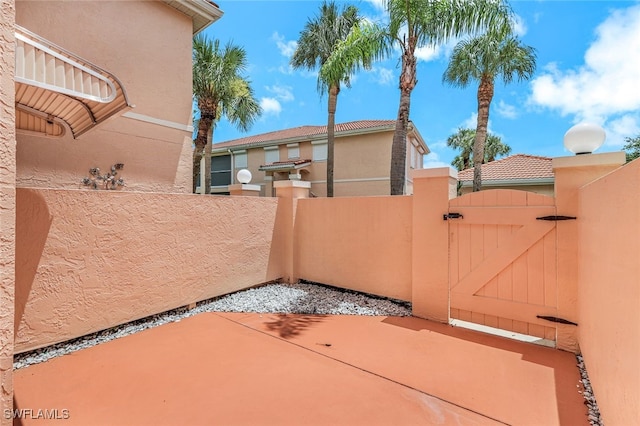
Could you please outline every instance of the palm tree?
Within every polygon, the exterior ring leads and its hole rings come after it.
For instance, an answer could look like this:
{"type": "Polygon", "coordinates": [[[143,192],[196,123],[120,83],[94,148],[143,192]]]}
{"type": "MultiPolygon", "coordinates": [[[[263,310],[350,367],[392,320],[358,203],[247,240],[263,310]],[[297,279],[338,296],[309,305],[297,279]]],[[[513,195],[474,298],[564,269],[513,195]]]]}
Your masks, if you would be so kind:
{"type": "Polygon", "coordinates": [[[448,66],[443,75],[443,80],[453,86],[465,87],[472,81],[479,82],[477,93],[478,105],[477,127],[473,149],[474,168],[473,191],[479,191],[481,187],[481,165],[485,156],[485,143],[487,139],[487,129],[490,105],[494,94],[494,80],[501,75],[504,84],[510,84],[516,76],[519,81],[531,79],[536,67],[536,57],[534,48],[524,45],[511,32],[490,31],[480,36],[459,42],[454,49],[448,66]]]}
{"type": "MultiPolygon", "coordinates": [[[[476,135],[476,130],[465,128],[460,128],[456,133],[448,137],[446,143],[448,147],[461,150],[459,154],[455,157],[451,164],[459,171],[467,169],[471,167],[473,155],[473,148],[476,135]]],[[[497,136],[492,134],[488,134],[485,150],[485,156],[483,163],[494,161],[499,156],[508,155],[511,151],[511,147],[506,144],[497,136]]]]}
{"type": "Polygon", "coordinates": [[[209,194],[211,186],[211,164],[210,160],[213,129],[220,118],[224,116],[240,130],[247,131],[253,123],[261,114],[262,110],[258,102],[255,98],[249,80],[242,75],[247,66],[246,51],[242,48],[234,45],[231,41],[222,48],[219,40],[211,40],[199,33],[193,40],[193,95],[200,113],[194,153],[193,174],[193,192],[195,192],[197,177],[200,173],[200,162],[203,155],[206,159],[205,164],[204,183],[204,193],[209,194]]]}
{"type": "Polygon", "coordinates": [[[396,124],[393,138],[390,177],[390,195],[400,195],[404,193],[406,152],[406,140],[410,111],[410,102],[411,94],[417,83],[417,59],[415,55],[416,48],[441,44],[452,38],[490,28],[502,28],[510,26],[511,9],[501,0],[385,0],[389,19],[388,25],[381,25],[367,22],[357,25],[344,42],[338,44],[332,56],[320,72],[326,78],[331,78],[344,63],[353,63],[354,58],[386,58],[397,46],[401,53],[401,71],[399,79],[400,99],[396,124]]]}
{"type": "MultiPolygon", "coordinates": [[[[334,1],[327,3],[326,1],[321,5],[319,15],[309,20],[301,32],[296,49],[291,59],[290,63],[293,68],[305,68],[311,70],[322,67],[330,56],[336,44],[346,38],[354,24],[359,21],[358,10],[355,6],[345,6],[340,11],[334,1]]],[[[335,116],[337,104],[337,99],[342,83],[349,87],[351,73],[356,64],[346,64],[337,74],[335,78],[327,79],[318,76],[318,90],[321,94],[328,93],[327,147],[327,197],[334,197],[334,138],[335,116]]],[[[370,62],[365,61],[363,65],[368,67],[370,62]]]]}

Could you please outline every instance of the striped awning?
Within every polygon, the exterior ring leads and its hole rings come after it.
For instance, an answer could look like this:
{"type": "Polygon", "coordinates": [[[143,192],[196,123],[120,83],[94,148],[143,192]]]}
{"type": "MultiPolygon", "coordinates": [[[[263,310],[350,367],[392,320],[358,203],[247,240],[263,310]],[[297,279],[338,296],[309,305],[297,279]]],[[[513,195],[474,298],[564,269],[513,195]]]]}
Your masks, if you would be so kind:
{"type": "Polygon", "coordinates": [[[59,47],[37,35],[16,25],[15,79],[16,125],[17,129],[49,136],[61,136],[67,127],[75,139],[115,114],[131,107],[121,83],[115,76],[59,47]]]}

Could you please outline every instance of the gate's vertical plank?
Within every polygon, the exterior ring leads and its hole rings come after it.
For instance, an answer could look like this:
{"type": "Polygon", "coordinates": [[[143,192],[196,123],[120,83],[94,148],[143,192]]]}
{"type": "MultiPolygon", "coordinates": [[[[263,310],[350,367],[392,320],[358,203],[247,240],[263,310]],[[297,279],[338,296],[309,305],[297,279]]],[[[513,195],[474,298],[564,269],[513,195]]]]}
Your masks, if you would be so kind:
{"type": "MultiPolygon", "coordinates": [[[[513,273],[513,301],[527,303],[527,298],[528,276],[527,269],[528,252],[526,252],[512,263],[513,273]]],[[[525,334],[528,334],[528,324],[524,322],[514,320],[513,325],[514,331],[525,334]]]]}
{"type": "MultiPolygon", "coordinates": [[[[484,247],[485,257],[490,256],[496,249],[498,245],[498,225],[484,225],[484,247]]],[[[492,279],[481,289],[480,294],[486,297],[497,298],[498,296],[498,292],[497,277],[492,279]]],[[[484,320],[486,325],[498,328],[498,316],[485,314],[484,320]]],[[[495,193],[489,192],[495,196],[490,199],[485,198],[485,205],[495,205],[496,202],[495,193]]]]}
{"type": "MultiPolygon", "coordinates": [[[[476,213],[479,215],[469,227],[470,229],[470,239],[471,271],[475,270],[483,261],[485,257],[484,248],[484,225],[481,225],[485,222],[484,211],[480,211],[476,213]]],[[[484,205],[484,191],[473,193],[471,199],[471,204],[480,206],[484,205]]],[[[483,314],[475,312],[471,312],[471,321],[478,324],[484,324],[485,319],[483,314]]]]}
{"type": "MultiPolygon", "coordinates": [[[[528,251],[528,284],[527,288],[528,294],[527,300],[529,304],[544,306],[544,284],[545,279],[544,270],[544,244],[543,239],[534,244],[528,251]]],[[[529,324],[529,334],[533,336],[545,338],[545,331],[543,326],[535,324],[529,324]]]]}
{"type": "MultiPolygon", "coordinates": [[[[554,307],[557,306],[557,241],[556,228],[555,228],[545,236],[543,240],[544,262],[544,306],[554,307]]],[[[551,340],[556,340],[556,327],[548,326],[550,327],[545,327],[545,338],[551,340]]]]}
{"type": "MultiPolygon", "coordinates": [[[[498,298],[504,300],[513,300],[512,277],[512,266],[510,265],[499,273],[497,278],[498,298]]],[[[519,228],[515,226],[498,226],[498,247],[510,239],[513,229],[519,228]]],[[[512,330],[513,326],[513,321],[509,319],[499,318],[498,321],[499,328],[508,330],[512,330]]]]}
{"type": "MultiPolygon", "coordinates": [[[[513,264],[513,300],[520,302],[527,302],[527,287],[528,283],[527,264],[527,252],[517,259],[513,264]]],[[[513,191],[511,197],[511,206],[526,206],[528,201],[527,192],[521,191],[513,191]]],[[[528,324],[520,321],[513,321],[513,330],[520,333],[528,334],[528,324]]]]}
{"type": "MultiPolygon", "coordinates": [[[[448,225],[449,227],[449,286],[451,295],[451,288],[453,288],[459,280],[459,224],[455,221],[449,221],[448,225]]],[[[450,300],[450,317],[459,319],[459,310],[453,307],[453,305],[450,300]]],[[[450,201],[450,207],[457,203],[457,199],[455,199],[450,201]]]]}
{"type": "MultiPolygon", "coordinates": [[[[458,232],[458,254],[459,258],[458,265],[458,276],[459,280],[466,276],[471,270],[471,232],[470,225],[464,222],[464,219],[456,221],[458,232]]],[[[459,309],[458,312],[458,318],[465,321],[471,321],[472,316],[470,311],[459,309]]],[[[469,196],[458,198],[458,206],[466,206],[471,205],[471,197],[469,196]]]]}

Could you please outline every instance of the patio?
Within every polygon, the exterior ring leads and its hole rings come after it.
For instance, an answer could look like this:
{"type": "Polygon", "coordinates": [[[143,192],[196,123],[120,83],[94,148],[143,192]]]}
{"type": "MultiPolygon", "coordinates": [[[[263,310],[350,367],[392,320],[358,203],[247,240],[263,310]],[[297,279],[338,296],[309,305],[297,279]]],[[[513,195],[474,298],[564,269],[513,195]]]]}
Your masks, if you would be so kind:
{"type": "Polygon", "coordinates": [[[38,409],[56,410],[60,417],[65,409],[69,418],[62,423],[85,425],[238,424],[401,425],[424,424],[516,424],[521,425],[588,424],[575,354],[506,339],[411,317],[385,317],[219,313],[202,313],[179,322],[164,325],[25,368],[14,372],[15,408],[34,411],[16,424],[45,424],[35,418],[38,409]]]}

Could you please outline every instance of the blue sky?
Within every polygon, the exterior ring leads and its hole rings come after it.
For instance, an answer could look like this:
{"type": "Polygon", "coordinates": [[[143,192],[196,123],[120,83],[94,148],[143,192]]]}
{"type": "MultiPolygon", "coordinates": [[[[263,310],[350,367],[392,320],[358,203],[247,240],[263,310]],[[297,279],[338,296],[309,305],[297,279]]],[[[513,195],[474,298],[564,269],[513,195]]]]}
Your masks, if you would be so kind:
{"type": "MultiPolygon", "coordinates": [[[[549,156],[571,155],[563,147],[563,134],[577,122],[588,121],[602,125],[607,132],[607,140],[599,152],[620,150],[625,138],[640,135],[640,1],[547,1],[512,1],[521,41],[537,49],[537,70],[532,80],[505,86],[498,81],[490,112],[489,131],[498,135],[512,147],[512,152],[549,156]]],[[[297,126],[326,124],[326,95],[320,97],[316,89],[317,73],[291,69],[288,64],[300,32],[309,18],[317,14],[321,2],[304,0],[290,1],[219,1],[225,16],[204,31],[207,35],[225,42],[230,40],[246,49],[250,66],[246,73],[264,110],[263,115],[247,133],[239,132],[223,118],[214,131],[214,143],[251,135],[297,126]]],[[[446,147],[445,140],[460,127],[475,127],[477,85],[463,90],[442,84],[442,75],[456,40],[445,45],[419,49],[418,83],[412,94],[411,117],[432,152],[425,160],[425,167],[448,165],[457,153],[446,147]]],[[[364,119],[396,119],[398,104],[399,54],[355,75],[351,89],[343,88],[338,99],[336,123],[364,119]]],[[[356,0],[348,2],[358,7],[362,15],[374,20],[385,19],[381,0],[356,0]]]]}

